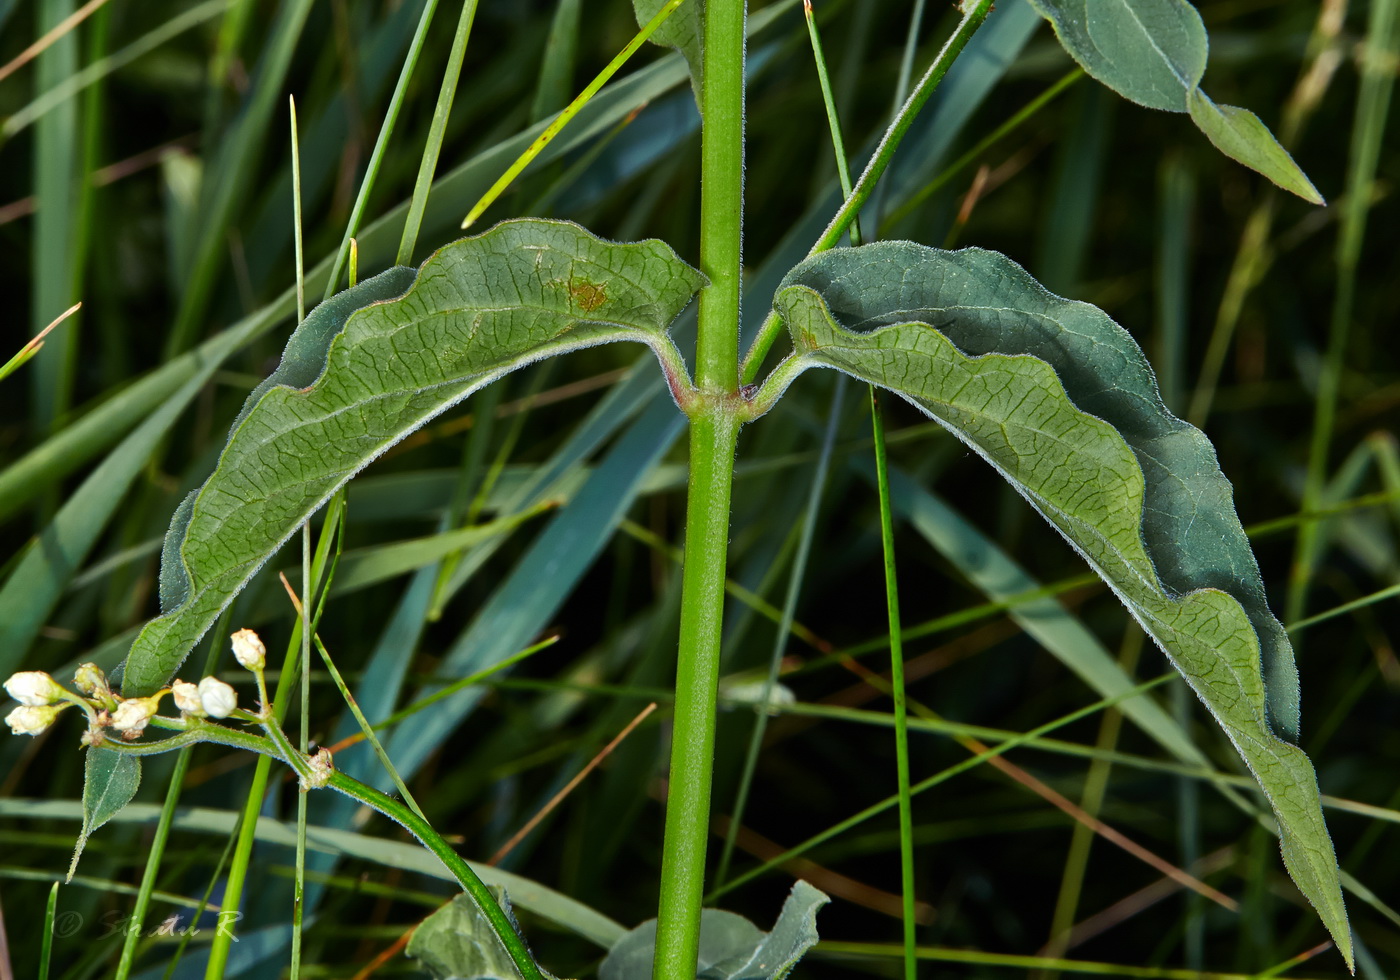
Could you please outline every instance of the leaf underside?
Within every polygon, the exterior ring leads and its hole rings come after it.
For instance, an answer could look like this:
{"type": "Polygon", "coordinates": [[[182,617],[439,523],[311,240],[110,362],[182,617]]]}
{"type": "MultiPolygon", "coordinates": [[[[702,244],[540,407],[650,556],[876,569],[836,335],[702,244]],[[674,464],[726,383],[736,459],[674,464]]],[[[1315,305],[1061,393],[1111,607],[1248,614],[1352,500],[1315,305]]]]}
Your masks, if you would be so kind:
{"type": "Polygon", "coordinates": [[[141,771],[139,759],[133,755],[93,747],[86,751],[83,796],[83,821],[68,873],[68,880],[72,879],[87,841],[91,834],[107,822],[132,800],[139,786],[141,771]]]}
{"type": "MultiPolygon", "coordinates": [[[[818,940],[815,921],[816,912],[831,899],[815,887],[800,879],[795,882],[771,932],[764,933],[743,916],[717,909],[704,909],[701,915],[696,980],[781,980],[818,940]]],[[[598,980],[649,980],[652,976],[657,922],[652,919],[633,929],[617,942],[599,967],[598,980]]]]}
{"type": "Polygon", "coordinates": [[[704,281],[662,242],[607,243],[568,221],[516,220],[443,247],[416,271],[396,268],[319,306],[293,334],[279,370],[253,393],[236,423],[212,477],[179,508],[167,537],[162,561],[162,615],[141,629],[126,660],[123,688],[128,696],[149,694],[164,685],[222,609],[293,532],[364,466],[418,427],[486,384],[537,359],[611,341],[632,340],[657,348],[670,342],[664,331],[704,281]]]}
{"type": "Polygon", "coordinates": [[[1175,112],[1189,112],[1193,121],[1221,152],[1270,179],[1279,186],[1316,205],[1326,203],[1302,171],[1256,115],[1235,107],[1214,105],[1200,88],[1208,57],[1208,36],[1197,9],[1185,0],[1107,0],[1090,4],[1089,0],[1029,0],[1038,13],[1050,21],[1063,47],[1088,74],[1128,99],[1148,107],[1175,112]]]}
{"type": "MultiPolygon", "coordinates": [[[[704,0],[685,0],[649,38],[652,42],[678,51],[687,62],[692,82],[692,88],[698,104],[702,90],[703,70],[704,0]]],[[[639,27],[643,27],[660,12],[669,0],[631,0],[639,27]]]]}
{"type": "MultiPolygon", "coordinates": [[[[421,969],[437,980],[521,980],[521,974],[485,916],[470,895],[460,892],[452,901],[425,918],[414,930],[405,951],[406,955],[419,961],[421,969]]],[[[491,890],[513,925],[515,918],[504,889],[492,886],[491,890]]],[[[551,975],[541,970],[546,979],[551,975]]]]}
{"type": "Polygon", "coordinates": [[[826,252],[795,267],[778,290],[774,304],[789,328],[801,366],[829,366],[904,396],[983,456],[1087,559],[1172,661],[1216,718],[1259,782],[1279,821],[1284,862],[1350,962],[1351,952],[1335,857],[1322,815],[1315,772],[1296,741],[1299,724],[1297,675],[1287,634],[1268,609],[1258,567],[1233,506],[1232,491],[1204,434],[1166,411],[1147,361],[1128,333],[1095,307],[1053,296],[1007,257],[979,249],[947,252],[901,241],[826,252]]]}

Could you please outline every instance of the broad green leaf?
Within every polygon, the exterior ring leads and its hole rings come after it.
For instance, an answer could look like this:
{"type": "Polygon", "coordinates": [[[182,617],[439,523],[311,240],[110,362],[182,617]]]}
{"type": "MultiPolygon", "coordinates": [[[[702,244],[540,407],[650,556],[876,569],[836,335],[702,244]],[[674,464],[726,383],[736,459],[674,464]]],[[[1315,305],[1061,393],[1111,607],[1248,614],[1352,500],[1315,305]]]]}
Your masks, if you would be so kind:
{"type": "Polygon", "coordinates": [[[1036,10],[1050,21],[1063,47],[1090,75],[1128,99],[1148,107],[1177,112],[1189,112],[1193,121],[1221,152],[1267,177],[1279,186],[1315,204],[1325,203],[1309,180],[1257,116],[1241,108],[1215,105],[1199,88],[1209,54],[1207,35],[1197,10],[1185,0],[1111,0],[1090,4],[1089,0],[1029,0],[1036,10]]]}
{"type": "MultiPolygon", "coordinates": [[[[473,899],[465,893],[455,895],[452,901],[427,917],[416,927],[406,949],[406,955],[419,961],[421,968],[436,980],[520,980],[521,974],[473,899]]],[[[491,889],[513,925],[515,920],[503,888],[495,886],[491,889]]],[[[551,975],[541,970],[546,978],[551,975]]]]}
{"type": "MultiPolygon", "coordinates": [[[[685,59],[689,68],[693,89],[698,103],[702,91],[703,73],[703,48],[705,0],[685,0],[652,35],[650,39],[654,43],[677,50],[685,59]]],[[[660,12],[669,0],[632,0],[634,10],[639,26],[643,27],[660,12]]]]}
{"type": "Polygon", "coordinates": [[[796,266],[774,300],[796,345],[794,372],[813,366],[831,367],[898,393],[942,424],[991,463],[1090,563],[1173,662],[1221,725],[1257,779],[1279,820],[1284,863],[1350,961],[1349,937],[1333,850],[1321,813],[1315,773],[1304,752],[1275,733],[1296,740],[1299,724],[1297,676],[1287,635],[1268,609],[1257,565],[1234,510],[1231,486],[1220,471],[1212,446],[1200,431],[1171,415],[1162,403],[1150,367],[1130,335],[1094,306],[1054,297],[1005,256],[977,249],[950,252],[892,241],[823,253],[796,266]]]}
{"type": "Polygon", "coordinates": [[[130,802],[139,787],[141,768],[137,756],[94,747],[86,752],[82,807],[83,819],[67,878],[72,879],[87,841],[91,834],[111,819],[130,802]]]}
{"type": "MultiPolygon", "coordinates": [[[[815,921],[817,911],[829,901],[829,897],[802,879],[794,883],[771,933],[764,933],[743,916],[717,909],[704,909],[701,915],[697,980],[781,980],[818,940],[815,921]]],[[[599,980],[647,980],[651,977],[657,925],[653,918],[632,930],[614,946],[599,968],[599,980]]]]}
{"type": "Polygon", "coordinates": [[[169,678],[222,609],[294,530],[360,469],[419,426],[494,379],[539,358],[611,341],[632,340],[663,350],[671,344],[665,328],[687,304],[704,279],[661,242],[607,243],[568,221],[517,220],[444,247],[427,260],[414,278],[412,270],[392,270],[323,305],[292,335],[283,364],[249,399],[208,482],[179,508],[167,539],[161,577],[163,615],[144,626],[127,659],[124,687],[128,695],[154,692],[169,678]]]}
{"type": "Polygon", "coordinates": [[[1282,188],[1316,205],[1324,205],[1325,201],[1307,177],[1259,118],[1248,110],[1231,106],[1217,106],[1201,89],[1195,89],[1187,96],[1190,116],[1198,127],[1222,153],[1260,173],[1282,188]]]}

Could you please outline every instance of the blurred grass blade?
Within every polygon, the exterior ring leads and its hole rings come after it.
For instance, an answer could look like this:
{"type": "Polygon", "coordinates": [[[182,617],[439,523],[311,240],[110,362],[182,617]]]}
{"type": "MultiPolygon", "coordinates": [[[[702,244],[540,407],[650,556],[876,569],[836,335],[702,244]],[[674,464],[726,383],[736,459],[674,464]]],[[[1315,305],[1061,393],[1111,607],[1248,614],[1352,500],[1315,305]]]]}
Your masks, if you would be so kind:
{"type": "MultiPolygon", "coordinates": [[[[231,4],[232,0],[208,0],[181,13],[127,46],[79,71],[74,67],[46,84],[43,93],[30,103],[8,116],[0,126],[0,139],[7,140],[51,113],[59,110],[84,89],[185,32],[217,16],[231,4]]],[[[66,37],[60,44],[73,40],[66,37]]]]}
{"type": "Polygon", "coordinates": [[[554,118],[526,149],[505,171],[468,212],[461,225],[462,230],[471,227],[476,221],[514,180],[574,118],[636,51],[672,14],[685,0],[666,0],[665,4],[631,41],[623,48],[565,109],[554,118]]]}
{"type": "MultiPolygon", "coordinates": [[[[472,861],[471,867],[486,884],[506,887],[514,905],[538,915],[607,950],[626,932],[624,927],[591,908],[531,879],[472,861]]],[[[355,831],[312,825],[307,828],[308,841],[312,846],[402,871],[414,873],[445,881],[453,881],[451,874],[433,854],[419,844],[379,838],[355,831]]],[[[239,825],[239,812],[199,807],[180,807],[175,814],[173,829],[185,832],[227,836],[239,825]]],[[[82,808],[76,800],[0,799],[0,816],[24,815],[35,820],[82,820],[82,808]]],[[[295,844],[295,825],[259,815],[251,823],[253,839],[276,845],[289,846],[295,844]]],[[[112,821],[141,824],[157,822],[162,808],[153,804],[133,803],[114,816],[112,821]]]]}

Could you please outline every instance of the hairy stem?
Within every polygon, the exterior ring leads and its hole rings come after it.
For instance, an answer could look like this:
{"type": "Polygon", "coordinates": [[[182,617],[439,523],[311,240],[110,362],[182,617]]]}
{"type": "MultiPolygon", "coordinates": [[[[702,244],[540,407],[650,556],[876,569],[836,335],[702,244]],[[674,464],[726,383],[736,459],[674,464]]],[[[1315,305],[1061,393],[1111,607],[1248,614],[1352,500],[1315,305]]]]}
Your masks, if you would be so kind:
{"type": "Polygon", "coordinates": [[[696,974],[713,767],[716,697],[723,614],[731,486],[738,429],[738,340],[743,182],[745,0],[711,0],[706,4],[702,107],[703,125],[700,266],[711,284],[700,293],[695,380],[702,397],[691,416],[690,469],[675,712],[653,976],[658,980],[693,980],[696,974]]]}

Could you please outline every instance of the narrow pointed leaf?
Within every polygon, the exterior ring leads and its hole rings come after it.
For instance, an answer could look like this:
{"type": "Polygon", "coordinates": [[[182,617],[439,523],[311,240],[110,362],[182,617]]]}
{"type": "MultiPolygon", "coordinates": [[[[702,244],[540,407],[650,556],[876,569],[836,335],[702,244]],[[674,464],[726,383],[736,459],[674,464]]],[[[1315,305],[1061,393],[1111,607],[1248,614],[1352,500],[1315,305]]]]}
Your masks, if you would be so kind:
{"type": "Polygon", "coordinates": [[[139,786],[141,769],[137,756],[92,747],[86,752],[83,797],[83,821],[68,873],[70,881],[90,835],[122,810],[132,800],[139,786]]]}
{"type": "Polygon", "coordinates": [[[1185,0],[1109,0],[1091,5],[1087,0],[1029,0],[1034,8],[1051,23],[1063,47],[1090,75],[1131,101],[1153,108],[1190,114],[1192,120],[1221,152],[1313,204],[1326,203],[1258,116],[1244,109],[1215,105],[1200,88],[1208,56],[1208,37],[1198,11],[1185,0]]]}
{"type": "Polygon", "coordinates": [[[798,367],[830,366],[898,393],[942,424],[991,463],[1087,560],[1161,647],[1211,711],[1254,774],[1279,819],[1284,863],[1350,961],[1349,936],[1332,845],[1322,817],[1315,774],[1304,752],[1283,738],[1296,739],[1299,725],[1297,678],[1288,637],[1267,607],[1257,565],[1235,513],[1231,489],[1205,436],[1164,409],[1150,367],[1130,335],[1094,306],[1054,297],[1006,257],[974,248],[953,252],[896,242],[826,252],[795,267],[779,290],[775,302],[793,337],[798,367]]]}
{"type": "Polygon", "coordinates": [[[1216,104],[1199,88],[1188,94],[1188,106],[1191,117],[1198,127],[1222,153],[1260,173],[1282,188],[1316,205],[1325,205],[1325,201],[1288,152],[1281,146],[1267,127],[1254,113],[1238,107],[1216,104]]]}
{"type": "Polygon", "coordinates": [[[638,341],[659,349],[671,345],[664,331],[704,281],[667,246],[655,241],[627,244],[607,243],[568,221],[519,220],[446,246],[426,261],[414,278],[411,270],[395,270],[371,281],[390,295],[346,294],[323,320],[311,315],[289,342],[283,366],[251,396],[209,481],[180,508],[167,539],[162,571],[162,615],[145,626],[132,646],[123,683],[127,693],[145,694],[161,687],[235,594],[293,532],[359,470],[410,432],[489,382],[539,358],[616,340],[638,341]]]}

